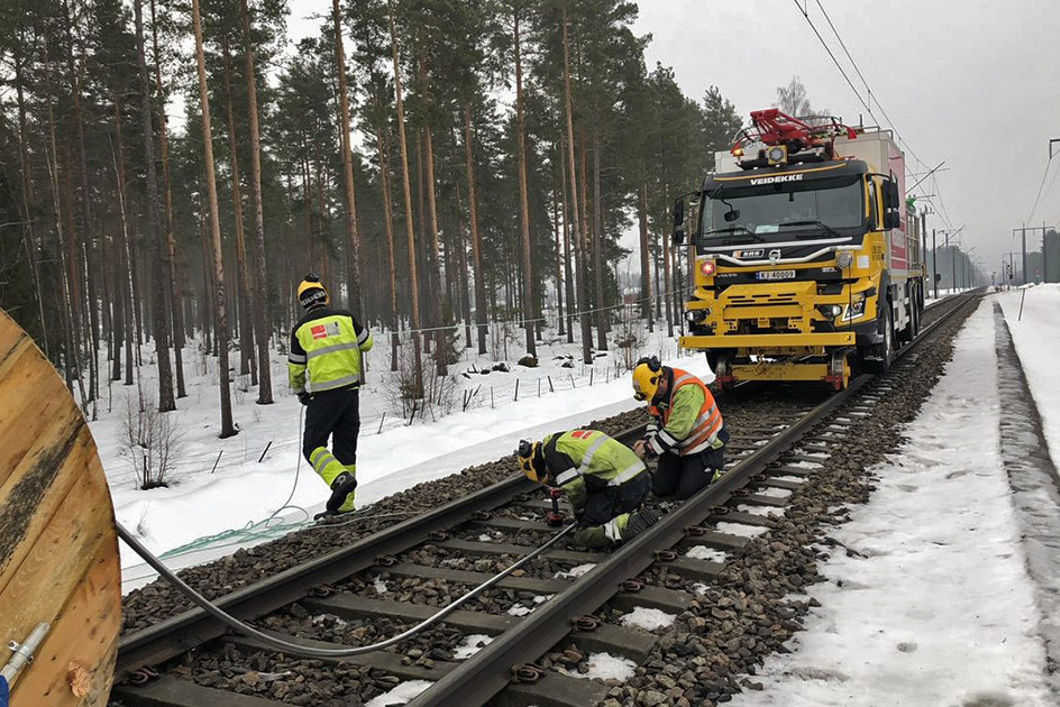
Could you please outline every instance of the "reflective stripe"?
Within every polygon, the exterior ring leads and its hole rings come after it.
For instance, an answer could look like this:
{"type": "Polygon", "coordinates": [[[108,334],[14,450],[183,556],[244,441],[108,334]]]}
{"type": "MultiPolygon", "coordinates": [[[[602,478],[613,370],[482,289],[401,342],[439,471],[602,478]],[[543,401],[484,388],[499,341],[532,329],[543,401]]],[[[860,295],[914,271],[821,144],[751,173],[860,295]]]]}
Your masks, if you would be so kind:
{"type": "Polygon", "coordinates": [[[583,456],[582,461],[578,469],[578,474],[583,474],[588,469],[595,454],[609,438],[601,432],[599,438],[596,440],[588,447],[583,456]]]}
{"type": "Polygon", "coordinates": [[[579,470],[571,468],[559,474],[556,478],[557,484],[561,486],[576,478],[580,475],[579,470]]]}
{"type": "Polygon", "coordinates": [[[359,349],[359,344],[356,342],[349,342],[347,343],[341,343],[315,349],[307,352],[307,358],[310,359],[329,353],[341,350],[359,349]]]}
{"type": "Polygon", "coordinates": [[[654,435],[648,442],[648,444],[657,455],[661,455],[667,451],[663,446],[659,439],[659,435],[654,435]]]}
{"type": "Polygon", "coordinates": [[[618,517],[613,519],[602,525],[602,527],[607,538],[614,542],[618,541],[620,538],[620,530],[618,526],[618,517]]]}
{"type": "Polygon", "coordinates": [[[357,341],[359,345],[365,343],[370,337],[370,333],[366,327],[358,336],[357,341]]]}
{"type": "Polygon", "coordinates": [[[682,444],[676,438],[664,429],[657,432],[657,438],[662,445],[668,448],[682,444]]]}
{"type": "MultiPolygon", "coordinates": [[[[696,441],[700,437],[696,433],[714,418],[718,411],[715,403],[707,412],[700,415],[694,423],[688,437],[680,443],[680,447],[685,447],[696,441]]],[[[711,436],[711,440],[717,437],[717,430],[711,436]]]]}
{"type": "Polygon", "coordinates": [[[610,486],[618,486],[638,476],[645,468],[644,464],[638,461],[637,463],[631,465],[622,471],[613,479],[607,484],[610,486]]]}
{"type": "Polygon", "coordinates": [[[311,381],[307,381],[306,386],[307,392],[314,393],[354,384],[360,384],[360,375],[356,376],[348,376],[326,382],[315,384],[311,381]]]}
{"type": "Polygon", "coordinates": [[[288,362],[296,364],[302,364],[306,363],[307,359],[306,354],[299,354],[289,353],[288,358],[288,362]]]}

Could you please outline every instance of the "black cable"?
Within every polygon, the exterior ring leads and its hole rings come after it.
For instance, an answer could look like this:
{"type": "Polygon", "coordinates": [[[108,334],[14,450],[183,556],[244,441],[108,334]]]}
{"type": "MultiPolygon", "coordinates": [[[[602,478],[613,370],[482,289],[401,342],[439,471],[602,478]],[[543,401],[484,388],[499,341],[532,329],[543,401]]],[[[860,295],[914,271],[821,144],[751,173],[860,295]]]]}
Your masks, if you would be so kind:
{"type": "Polygon", "coordinates": [[[247,624],[219,608],[186,583],[167,567],[121,524],[116,522],[119,537],[127,544],[149,565],[176,588],[207,613],[230,628],[264,642],[274,649],[300,656],[319,658],[339,658],[355,656],[382,649],[407,639],[440,621],[458,607],[483,591],[493,586],[527,562],[540,554],[576,528],[578,524],[570,524],[545,543],[498,574],[463,595],[418,624],[407,630],[390,638],[371,645],[333,649],[318,648],[284,640],[247,624]]]}

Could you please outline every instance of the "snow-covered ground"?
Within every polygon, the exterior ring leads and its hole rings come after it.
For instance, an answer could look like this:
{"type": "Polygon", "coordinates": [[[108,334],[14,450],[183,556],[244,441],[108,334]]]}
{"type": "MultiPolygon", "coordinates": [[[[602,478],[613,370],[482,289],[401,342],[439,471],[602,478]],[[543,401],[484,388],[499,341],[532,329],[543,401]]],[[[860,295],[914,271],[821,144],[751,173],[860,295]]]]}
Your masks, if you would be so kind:
{"type": "Polygon", "coordinates": [[[1060,284],[1052,283],[1003,292],[996,295],[1004,310],[1006,320],[1040,415],[1051,456],[1055,462],[1060,459],[1060,376],[1055,358],[1060,341],[1060,284]]]}
{"type": "MultiPolygon", "coordinates": [[[[766,691],[743,693],[733,705],[1056,705],[1045,680],[1046,652],[1039,631],[1042,616],[1037,604],[1010,490],[998,447],[999,407],[992,302],[987,298],[957,338],[955,355],[933,394],[909,428],[910,441],[877,471],[882,479],[870,502],[854,511],[851,522],[836,530],[835,537],[861,556],[837,552],[821,568],[830,581],[808,588],[820,603],[791,643],[794,653],[771,656],[758,675],[766,691]]],[[[1051,320],[1057,323],[1060,311],[1054,307],[1051,320]]]]}
{"type": "MultiPolygon", "coordinates": [[[[323,509],[327,489],[300,455],[300,405],[287,389],[285,360],[277,355],[272,369],[276,404],[256,406],[256,391],[238,378],[233,387],[233,410],[241,433],[224,441],[217,437],[219,422],[215,361],[188,350],[186,370],[188,397],[179,400],[173,416],[180,438],[169,488],[139,490],[128,443],[124,442],[126,398],[136,402],[137,388],[114,384],[103,395],[99,419],[91,424],[110,485],[118,520],[157,553],[171,552],[165,559],[173,568],[199,563],[281,534],[323,509]],[[259,525],[283,505],[290,494],[290,505],[267,526],[259,525]],[[237,532],[257,522],[251,531],[237,532]],[[263,461],[257,460],[271,443],[263,461]]],[[[358,453],[359,508],[423,481],[438,479],[516,448],[519,438],[539,436],[634,408],[629,373],[615,373],[624,354],[619,348],[595,359],[593,366],[582,366],[579,347],[560,342],[539,345],[539,367],[525,368],[508,359],[509,372],[472,373],[492,367],[489,357],[470,358],[452,366],[456,405],[449,415],[437,410],[408,424],[394,410],[387,341],[380,340],[370,355],[369,384],[361,394],[362,423],[358,453]],[[479,390],[467,412],[461,411],[463,391],[479,390]],[[574,368],[560,365],[573,355],[574,368]]],[[[677,357],[676,343],[661,331],[644,336],[634,355],[661,354],[665,361],[710,378],[704,356],[677,357]]],[[[153,573],[123,546],[122,564],[125,592],[152,579],[153,573]]],[[[155,391],[154,365],[142,366],[144,392],[155,391]]],[[[144,357],[154,354],[151,346],[144,346],[144,357]]]]}

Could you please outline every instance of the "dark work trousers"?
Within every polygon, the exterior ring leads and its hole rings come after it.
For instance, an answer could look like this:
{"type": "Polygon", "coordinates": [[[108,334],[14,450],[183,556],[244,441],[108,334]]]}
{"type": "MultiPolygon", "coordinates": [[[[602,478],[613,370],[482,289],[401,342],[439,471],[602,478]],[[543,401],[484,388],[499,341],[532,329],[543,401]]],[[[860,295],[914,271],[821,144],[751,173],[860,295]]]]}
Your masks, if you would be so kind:
{"type": "Polygon", "coordinates": [[[646,497],[651,485],[650,474],[645,470],[634,478],[619,486],[609,486],[597,491],[588,493],[585,506],[580,515],[579,522],[582,527],[598,526],[607,523],[619,515],[636,510],[646,497]]]}
{"type": "Polygon", "coordinates": [[[684,457],[668,453],[664,454],[659,457],[653,483],[653,492],[655,496],[662,498],[674,496],[679,499],[687,499],[711,482],[715,470],[721,469],[724,463],[724,447],[717,449],[709,449],[697,454],[684,457]]]}
{"type": "Polygon", "coordinates": [[[342,465],[352,465],[356,463],[357,444],[360,424],[359,413],[359,393],[357,389],[342,389],[314,394],[307,406],[302,451],[307,461],[315,448],[328,446],[328,438],[332,438],[332,453],[342,465]]]}

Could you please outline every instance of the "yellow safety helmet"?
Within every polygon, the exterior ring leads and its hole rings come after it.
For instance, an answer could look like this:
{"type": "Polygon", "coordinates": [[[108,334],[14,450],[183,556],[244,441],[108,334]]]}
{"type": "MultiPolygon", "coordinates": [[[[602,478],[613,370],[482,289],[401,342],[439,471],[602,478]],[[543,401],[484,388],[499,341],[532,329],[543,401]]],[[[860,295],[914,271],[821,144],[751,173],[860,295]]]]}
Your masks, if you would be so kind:
{"type": "Polygon", "coordinates": [[[541,442],[531,442],[527,440],[521,440],[517,452],[518,459],[523,473],[533,482],[542,483],[546,480],[548,473],[544,460],[541,442]]]}
{"type": "Polygon", "coordinates": [[[634,395],[635,400],[652,402],[657,392],[663,371],[661,363],[656,356],[641,358],[632,372],[634,395]]]}
{"type": "Polygon", "coordinates": [[[299,285],[297,291],[297,296],[303,307],[308,308],[318,303],[328,304],[328,295],[326,290],[320,281],[319,277],[314,274],[308,274],[299,285]]]}

